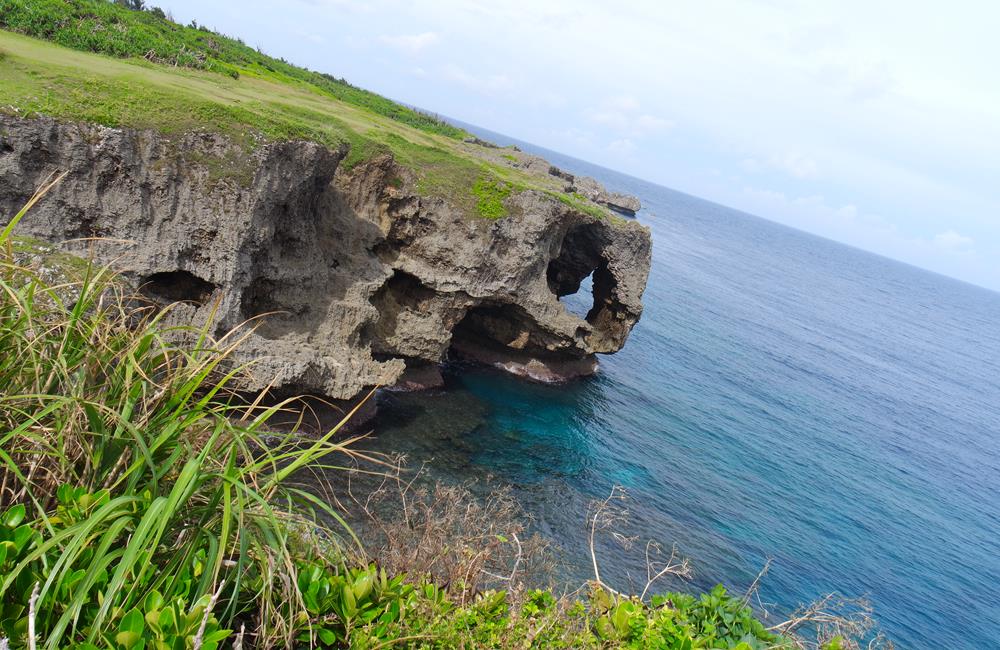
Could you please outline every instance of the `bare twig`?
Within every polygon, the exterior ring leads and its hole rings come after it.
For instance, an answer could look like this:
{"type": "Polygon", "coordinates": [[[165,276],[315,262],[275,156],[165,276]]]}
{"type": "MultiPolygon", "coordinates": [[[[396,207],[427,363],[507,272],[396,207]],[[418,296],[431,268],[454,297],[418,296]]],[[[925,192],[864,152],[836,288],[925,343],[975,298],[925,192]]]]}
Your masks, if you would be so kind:
{"type": "Polygon", "coordinates": [[[768,616],[767,610],[759,596],[759,587],[760,581],[768,574],[772,559],[768,558],[761,570],[748,588],[743,599],[743,605],[748,606],[752,598],[756,597],[765,618],[768,616]]]}
{"type": "MultiPolygon", "coordinates": [[[[629,513],[623,504],[628,498],[622,486],[614,486],[607,498],[592,504],[589,522],[589,548],[594,574],[594,584],[619,595],[623,593],[611,586],[601,577],[596,547],[596,541],[599,533],[606,531],[625,550],[629,550],[638,538],[634,536],[629,536],[616,529],[628,523],[629,513]]],[[[657,566],[650,551],[660,552],[660,546],[651,540],[645,547],[647,580],[638,599],[645,599],[653,585],[662,578],[670,575],[682,578],[689,578],[693,573],[688,560],[679,556],[676,547],[673,547],[669,558],[663,565],[657,566]]],[[[633,584],[629,575],[629,593],[637,592],[637,585],[633,584]]]]}
{"type": "MultiPolygon", "coordinates": [[[[594,583],[615,591],[601,579],[596,552],[596,539],[598,532],[610,529],[617,525],[627,521],[628,512],[620,505],[614,503],[623,501],[627,498],[624,489],[620,486],[613,486],[609,496],[603,500],[593,504],[589,530],[589,547],[594,574],[594,583]]],[[[612,530],[612,534],[620,543],[627,544],[629,539],[612,530]]]]}
{"type": "Polygon", "coordinates": [[[225,584],[225,580],[223,580],[211,598],[208,605],[205,610],[197,633],[193,641],[193,650],[200,650],[203,643],[204,633],[209,619],[225,584]]]}
{"type": "Polygon", "coordinates": [[[40,584],[36,582],[29,600],[28,633],[28,650],[36,650],[36,606],[39,595],[40,584]]]}
{"type": "Polygon", "coordinates": [[[480,496],[473,492],[472,485],[426,484],[423,465],[414,476],[403,468],[402,459],[395,459],[396,474],[369,474],[359,471],[348,477],[347,496],[360,510],[365,526],[357,531],[372,559],[391,574],[405,574],[415,578],[430,577],[440,584],[448,586],[459,603],[466,603],[483,591],[502,583],[515,604],[525,592],[524,584],[536,584],[550,574],[551,557],[547,552],[548,545],[539,535],[525,536],[527,518],[509,489],[501,488],[480,496]],[[366,476],[376,480],[362,482],[366,476]]]}
{"type": "Polygon", "coordinates": [[[519,565],[522,559],[523,547],[516,533],[512,533],[512,536],[517,546],[517,552],[511,573],[507,576],[503,576],[481,569],[481,573],[498,580],[513,584],[519,565]]]}
{"type": "MultiPolygon", "coordinates": [[[[846,598],[836,593],[832,593],[794,612],[790,618],[766,629],[771,632],[792,637],[799,648],[820,648],[833,639],[839,637],[845,650],[861,650],[864,639],[868,638],[877,626],[871,605],[867,600],[858,598],[846,598]],[[808,640],[804,635],[804,631],[814,632],[815,641],[808,640]]],[[[895,646],[879,632],[865,645],[871,650],[879,649],[889,650],[895,646]]]]}
{"type": "Polygon", "coordinates": [[[237,636],[234,641],[233,650],[243,650],[243,642],[245,634],[245,624],[241,624],[240,630],[237,636]]]}
{"type": "Polygon", "coordinates": [[[512,532],[512,536],[517,545],[517,555],[510,575],[507,581],[512,583],[515,577],[523,556],[523,547],[519,538],[518,537],[516,532],[512,532]]]}
{"type": "Polygon", "coordinates": [[[647,574],[647,581],[645,586],[639,597],[639,600],[644,600],[651,586],[656,582],[662,578],[669,575],[685,579],[691,578],[693,573],[689,560],[686,558],[680,558],[675,544],[672,548],[670,556],[660,569],[653,574],[655,563],[650,557],[650,549],[652,548],[658,552],[660,547],[654,542],[648,542],[646,548],[647,574]]]}

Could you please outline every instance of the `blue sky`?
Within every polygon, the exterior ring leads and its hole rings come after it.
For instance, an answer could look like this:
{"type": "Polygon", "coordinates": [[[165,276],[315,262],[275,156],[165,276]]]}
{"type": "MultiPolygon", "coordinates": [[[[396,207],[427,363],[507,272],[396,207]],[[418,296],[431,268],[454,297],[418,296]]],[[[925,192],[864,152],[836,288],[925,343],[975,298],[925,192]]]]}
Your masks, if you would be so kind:
{"type": "Polygon", "coordinates": [[[344,0],[224,1],[163,0],[160,4],[180,22],[198,21],[293,62],[344,77],[355,84],[397,99],[837,240],[994,289],[1000,289],[1000,40],[1000,3],[868,1],[716,0],[661,2],[419,0],[402,2],[344,0]]]}

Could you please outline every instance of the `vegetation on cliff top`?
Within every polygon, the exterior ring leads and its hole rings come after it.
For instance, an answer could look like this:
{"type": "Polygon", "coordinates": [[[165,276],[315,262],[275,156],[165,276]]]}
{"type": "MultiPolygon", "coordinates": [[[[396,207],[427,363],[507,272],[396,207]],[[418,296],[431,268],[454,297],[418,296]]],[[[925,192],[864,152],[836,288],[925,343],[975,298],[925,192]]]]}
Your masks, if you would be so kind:
{"type": "Polygon", "coordinates": [[[481,217],[492,219],[497,219],[506,216],[507,212],[503,201],[510,195],[512,188],[508,183],[486,178],[478,178],[473,187],[473,193],[477,200],[477,210],[481,217]]]}
{"type": "Polygon", "coordinates": [[[236,78],[246,75],[288,83],[308,84],[320,92],[352,105],[358,106],[421,130],[456,138],[465,137],[466,133],[435,116],[414,110],[327,74],[312,71],[266,55],[236,39],[215,32],[193,22],[190,26],[179,25],[168,19],[162,10],[152,8],[148,11],[130,9],[123,5],[136,3],[115,3],[102,0],[1,0],[0,5],[0,23],[7,29],[51,41],[70,48],[122,58],[141,58],[151,62],[221,73],[236,78]]]}
{"type": "Polygon", "coordinates": [[[268,140],[313,140],[330,147],[349,146],[344,168],[349,170],[361,162],[387,152],[412,172],[417,192],[444,198],[473,216],[482,214],[474,187],[481,178],[493,178],[519,190],[536,189],[561,199],[573,208],[597,217],[609,217],[608,211],[588,201],[561,197],[562,189],[556,178],[528,173],[506,159],[486,160],[477,154],[477,146],[463,142],[465,132],[433,116],[412,109],[338,79],[267,56],[236,40],[198,26],[178,26],[158,11],[135,11],[105,0],[0,0],[0,41],[0,111],[18,115],[46,115],[60,119],[85,121],[112,127],[152,128],[170,135],[202,130],[221,133],[250,149],[268,140]]]}

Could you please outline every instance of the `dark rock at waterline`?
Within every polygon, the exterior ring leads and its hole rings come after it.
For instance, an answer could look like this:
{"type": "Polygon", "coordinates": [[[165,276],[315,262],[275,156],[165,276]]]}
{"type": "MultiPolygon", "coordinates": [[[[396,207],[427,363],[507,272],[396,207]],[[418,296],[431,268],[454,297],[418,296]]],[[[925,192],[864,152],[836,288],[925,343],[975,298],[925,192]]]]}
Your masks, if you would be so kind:
{"type": "Polygon", "coordinates": [[[444,386],[444,378],[439,363],[415,362],[408,362],[404,371],[390,389],[394,391],[408,392],[440,388],[444,386]]]}
{"type": "Polygon", "coordinates": [[[582,377],[593,375],[597,371],[598,365],[596,357],[591,355],[580,358],[571,357],[555,358],[542,357],[510,350],[485,339],[457,338],[450,349],[456,359],[474,362],[494,367],[519,377],[542,383],[561,383],[582,377]]]}

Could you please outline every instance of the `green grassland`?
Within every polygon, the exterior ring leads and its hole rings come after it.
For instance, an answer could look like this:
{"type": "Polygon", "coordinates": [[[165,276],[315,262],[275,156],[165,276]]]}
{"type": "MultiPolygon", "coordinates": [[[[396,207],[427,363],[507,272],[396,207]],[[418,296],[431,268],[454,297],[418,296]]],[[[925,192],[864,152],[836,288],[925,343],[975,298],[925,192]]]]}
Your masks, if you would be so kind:
{"type": "Polygon", "coordinates": [[[336,79],[264,55],[238,41],[203,29],[177,25],[150,12],[132,11],[103,0],[0,0],[0,27],[22,33],[0,30],[0,111],[21,115],[47,115],[58,119],[85,121],[112,127],[152,128],[170,135],[202,130],[221,133],[250,149],[268,141],[311,140],[333,148],[348,146],[344,167],[349,170],[369,158],[387,152],[413,173],[417,193],[444,198],[473,216],[496,219],[508,215],[503,200],[513,192],[534,189],[548,193],[581,212],[604,218],[609,211],[580,197],[563,195],[557,181],[546,175],[530,174],[516,166],[517,158],[510,154],[488,161],[479,146],[462,141],[466,133],[442,121],[336,79]],[[482,200],[482,188],[507,187],[502,197],[482,200]]]}
{"type": "Polygon", "coordinates": [[[362,107],[425,131],[438,133],[461,139],[465,132],[435,117],[414,110],[329,75],[299,67],[281,59],[276,59],[245,45],[241,40],[228,37],[196,25],[184,26],[168,20],[161,10],[133,11],[117,3],[100,0],[1,0],[0,5],[0,21],[7,29],[42,38],[74,49],[101,53],[121,58],[140,58],[176,67],[211,70],[237,78],[242,74],[271,78],[283,82],[301,82],[347,103],[362,107]]]}

